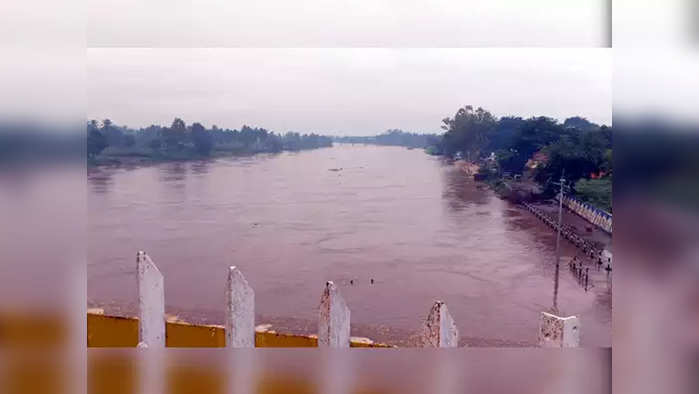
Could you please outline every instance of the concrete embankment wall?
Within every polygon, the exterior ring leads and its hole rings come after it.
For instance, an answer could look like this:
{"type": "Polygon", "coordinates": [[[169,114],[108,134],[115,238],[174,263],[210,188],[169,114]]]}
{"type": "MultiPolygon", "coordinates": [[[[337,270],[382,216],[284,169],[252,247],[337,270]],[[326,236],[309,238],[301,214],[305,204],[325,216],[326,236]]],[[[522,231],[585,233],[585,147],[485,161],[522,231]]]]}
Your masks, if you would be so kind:
{"type": "Polygon", "coordinates": [[[577,214],[606,232],[610,234],[612,233],[612,215],[605,211],[570,196],[564,196],[563,203],[564,206],[573,212],[577,214]]]}

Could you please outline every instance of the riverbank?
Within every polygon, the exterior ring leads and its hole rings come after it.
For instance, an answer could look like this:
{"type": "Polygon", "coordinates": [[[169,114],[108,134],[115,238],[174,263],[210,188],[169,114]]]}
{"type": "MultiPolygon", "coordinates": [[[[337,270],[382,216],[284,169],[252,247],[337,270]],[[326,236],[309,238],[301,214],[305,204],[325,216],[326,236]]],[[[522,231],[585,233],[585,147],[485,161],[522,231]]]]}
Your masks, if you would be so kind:
{"type": "MultiPolygon", "coordinates": [[[[499,197],[516,204],[522,204],[530,210],[534,209],[544,215],[557,216],[558,204],[557,199],[545,199],[539,185],[530,180],[511,181],[500,177],[489,177],[480,181],[489,186],[499,197]]],[[[599,231],[604,229],[579,214],[565,215],[567,219],[565,225],[583,240],[598,248],[611,251],[611,232],[599,231]]],[[[480,168],[473,163],[469,165],[460,164],[458,160],[454,164],[468,176],[472,177],[479,172],[480,168]]],[[[574,212],[569,208],[565,208],[569,213],[574,212]]]]}
{"type": "Polygon", "coordinates": [[[494,173],[484,170],[481,164],[460,159],[451,161],[455,168],[462,172],[464,176],[487,185],[500,197],[513,203],[530,202],[540,199],[542,192],[541,187],[531,179],[518,177],[516,180],[510,177],[504,177],[494,173]]]}

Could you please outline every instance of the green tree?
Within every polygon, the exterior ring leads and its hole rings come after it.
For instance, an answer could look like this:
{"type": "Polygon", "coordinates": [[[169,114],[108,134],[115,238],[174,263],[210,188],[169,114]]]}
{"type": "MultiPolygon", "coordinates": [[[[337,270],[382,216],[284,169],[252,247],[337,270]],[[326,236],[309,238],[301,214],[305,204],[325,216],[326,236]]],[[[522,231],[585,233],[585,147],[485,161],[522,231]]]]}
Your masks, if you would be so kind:
{"type": "Polygon", "coordinates": [[[179,118],[175,118],[172,123],[171,128],[163,128],[161,131],[167,150],[181,150],[186,139],[187,135],[187,130],[185,122],[179,118]]]}
{"type": "Polygon", "coordinates": [[[468,155],[470,159],[475,160],[481,155],[482,151],[487,145],[488,137],[496,127],[497,121],[495,117],[489,112],[480,107],[475,110],[469,105],[458,110],[452,119],[448,117],[442,120],[442,127],[446,132],[443,137],[443,145],[445,153],[450,156],[454,156],[458,152],[463,152],[468,155]]]}
{"type": "Polygon", "coordinates": [[[93,120],[88,123],[87,129],[86,148],[88,158],[93,158],[100,153],[108,146],[107,141],[103,134],[100,132],[96,122],[97,121],[93,120]]]}
{"type": "Polygon", "coordinates": [[[153,150],[153,151],[157,151],[161,149],[162,145],[162,141],[160,139],[156,138],[154,139],[152,139],[148,144],[149,148],[153,150]]]}
{"type": "Polygon", "coordinates": [[[136,144],[136,140],[134,135],[132,134],[126,134],[125,136],[124,134],[123,142],[126,147],[132,147],[136,144]]]}
{"type": "Polygon", "coordinates": [[[205,156],[209,156],[213,147],[213,137],[211,133],[207,130],[199,123],[193,123],[191,129],[192,141],[196,149],[200,154],[205,156]]]}
{"type": "Polygon", "coordinates": [[[592,131],[598,129],[599,127],[597,124],[590,122],[585,118],[577,116],[571,117],[566,119],[562,125],[566,128],[576,128],[583,131],[592,131]]]}
{"type": "Polygon", "coordinates": [[[123,139],[124,137],[123,131],[118,127],[114,125],[110,119],[103,119],[102,123],[101,133],[106,139],[107,144],[110,146],[119,146],[123,145],[124,141],[123,139]]]}
{"type": "Polygon", "coordinates": [[[548,162],[537,171],[536,178],[539,182],[544,183],[551,179],[557,179],[565,168],[565,177],[574,182],[582,178],[586,178],[603,170],[608,172],[611,168],[611,151],[607,148],[610,144],[606,133],[596,130],[586,132],[575,130],[575,132],[562,135],[559,140],[552,143],[545,149],[549,156],[548,162]]]}
{"type": "Polygon", "coordinates": [[[504,150],[508,151],[511,149],[515,148],[516,138],[517,134],[526,122],[525,120],[520,117],[503,117],[498,120],[495,128],[493,128],[487,137],[488,139],[487,153],[491,152],[495,152],[499,150],[504,150]]]}

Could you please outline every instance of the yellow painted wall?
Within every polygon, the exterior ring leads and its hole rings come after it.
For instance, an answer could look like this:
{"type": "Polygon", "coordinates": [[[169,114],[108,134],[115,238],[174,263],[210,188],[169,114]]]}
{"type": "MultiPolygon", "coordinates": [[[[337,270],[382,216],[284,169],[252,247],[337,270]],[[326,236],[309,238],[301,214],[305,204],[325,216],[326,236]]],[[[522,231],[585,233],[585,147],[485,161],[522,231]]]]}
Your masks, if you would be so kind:
{"type": "MultiPolygon", "coordinates": [[[[99,314],[87,313],[87,347],[135,347],[138,343],[138,319],[134,318],[111,316],[99,314]]],[[[225,335],[223,326],[211,325],[195,325],[183,322],[166,322],[166,347],[225,347],[225,335]]],[[[256,347],[317,347],[317,338],[310,336],[283,334],[270,331],[261,332],[256,333],[256,347]]],[[[383,344],[353,340],[350,347],[391,347],[383,344]]]]}

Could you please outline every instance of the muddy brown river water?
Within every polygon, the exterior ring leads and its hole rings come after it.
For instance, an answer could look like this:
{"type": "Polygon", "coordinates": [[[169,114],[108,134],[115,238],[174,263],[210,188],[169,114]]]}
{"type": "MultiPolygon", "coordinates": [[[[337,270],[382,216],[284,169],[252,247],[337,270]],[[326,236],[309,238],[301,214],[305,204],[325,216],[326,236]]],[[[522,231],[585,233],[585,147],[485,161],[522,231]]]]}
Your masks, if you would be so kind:
{"type": "MultiPolygon", "coordinates": [[[[551,308],[554,293],[555,233],[525,210],[497,197],[492,191],[469,179],[458,169],[417,149],[355,145],[338,145],[317,150],[133,167],[89,169],[88,174],[88,305],[104,307],[108,313],[132,315],[136,312],[135,252],[145,249],[165,275],[166,312],[190,321],[222,324],[227,266],[238,265],[256,292],[257,324],[269,323],[279,331],[315,333],[319,301],[325,280],[335,280],[352,311],[352,335],[407,346],[415,344],[415,336],[435,299],[444,299],[457,324],[463,346],[535,346],[540,311],[551,308]]],[[[611,280],[605,271],[593,272],[588,290],[580,285],[564,263],[561,267],[558,301],[561,314],[580,316],[583,346],[611,346],[611,280]]],[[[573,256],[578,250],[562,239],[563,256],[573,256]]],[[[593,233],[602,242],[609,242],[609,236],[593,233]]],[[[563,220],[578,220],[567,212],[563,220]]]]}

